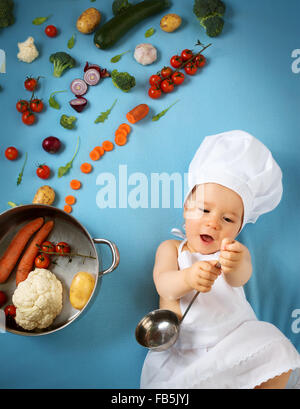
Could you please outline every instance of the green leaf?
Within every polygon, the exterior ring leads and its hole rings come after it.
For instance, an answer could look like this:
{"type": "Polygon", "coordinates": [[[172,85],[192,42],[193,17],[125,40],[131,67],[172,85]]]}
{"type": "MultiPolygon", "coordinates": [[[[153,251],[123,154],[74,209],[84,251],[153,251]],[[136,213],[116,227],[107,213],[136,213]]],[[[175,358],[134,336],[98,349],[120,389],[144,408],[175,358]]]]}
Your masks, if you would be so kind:
{"type": "Polygon", "coordinates": [[[117,98],[112,105],[107,111],[103,112],[98,116],[94,122],[95,123],[103,123],[108,117],[110,113],[115,105],[117,101],[117,98]]]}
{"type": "Polygon", "coordinates": [[[72,36],[68,41],[67,45],[69,49],[72,49],[74,47],[75,43],[75,34],[72,35],[72,36]]]}
{"type": "Polygon", "coordinates": [[[165,115],[170,108],[176,104],[179,100],[176,101],[168,107],[159,113],[152,117],[152,121],[158,121],[161,117],[165,115]]]}
{"type": "Polygon", "coordinates": [[[11,207],[13,208],[18,206],[16,203],[9,201],[7,204],[11,207]]]}
{"type": "Polygon", "coordinates": [[[25,158],[21,171],[18,176],[17,181],[17,185],[20,185],[21,184],[24,171],[27,160],[28,155],[26,151],[25,156],[25,158]]]}
{"type": "Polygon", "coordinates": [[[32,24],[36,25],[40,25],[44,23],[46,21],[52,16],[50,15],[46,17],[39,17],[35,18],[32,22],[32,24]]]}
{"type": "Polygon", "coordinates": [[[150,28],[145,32],[145,36],[146,38],[150,37],[155,33],[155,29],[153,28],[154,27],[150,28]]]}
{"type": "Polygon", "coordinates": [[[110,62],[112,63],[116,63],[120,60],[122,56],[130,51],[130,50],[127,51],[122,53],[115,56],[111,58],[110,62]]]}
{"type": "Polygon", "coordinates": [[[71,160],[64,166],[59,167],[58,172],[58,176],[59,178],[63,176],[68,173],[72,166],[74,160],[77,154],[79,145],[79,135],[77,139],[77,143],[76,147],[75,152],[71,160]]]}
{"type": "Polygon", "coordinates": [[[62,91],[55,91],[50,94],[49,101],[48,101],[50,106],[55,109],[60,109],[60,107],[59,103],[55,100],[54,95],[58,93],[66,92],[68,91],[64,90],[62,91]]]}

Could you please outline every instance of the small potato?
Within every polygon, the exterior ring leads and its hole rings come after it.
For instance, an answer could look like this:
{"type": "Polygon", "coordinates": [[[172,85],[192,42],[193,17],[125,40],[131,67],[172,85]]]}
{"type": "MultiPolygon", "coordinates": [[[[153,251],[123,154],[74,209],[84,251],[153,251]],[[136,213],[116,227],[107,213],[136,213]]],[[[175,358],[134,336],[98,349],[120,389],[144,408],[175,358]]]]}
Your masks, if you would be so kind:
{"type": "Polygon", "coordinates": [[[70,302],[72,306],[76,309],[81,310],[85,306],[89,299],[94,288],[95,283],[95,279],[93,275],[87,272],[79,272],[74,275],[70,288],[70,302]]]}
{"type": "Polygon", "coordinates": [[[50,186],[44,185],[45,186],[41,186],[37,191],[35,195],[32,203],[37,204],[53,205],[52,204],[55,199],[55,192],[50,186]]]}
{"type": "Polygon", "coordinates": [[[96,28],[100,22],[101,18],[101,13],[95,8],[89,8],[82,13],[77,20],[76,24],[77,30],[84,34],[89,34],[93,32],[96,28]]]}
{"type": "Polygon", "coordinates": [[[162,17],[160,24],[161,29],[166,32],[172,32],[176,30],[181,25],[181,21],[182,21],[180,16],[176,14],[172,13],[171,13],[162,17]]]}

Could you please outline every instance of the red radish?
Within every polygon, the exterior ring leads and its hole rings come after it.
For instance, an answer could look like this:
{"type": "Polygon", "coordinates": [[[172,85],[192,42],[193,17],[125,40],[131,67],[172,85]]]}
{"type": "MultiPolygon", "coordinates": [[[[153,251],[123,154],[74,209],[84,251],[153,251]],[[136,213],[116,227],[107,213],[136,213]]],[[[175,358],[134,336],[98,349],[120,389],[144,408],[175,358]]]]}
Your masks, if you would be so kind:
{"type": "Polygon", "coordinates": [[[100,80],[100,74],[98,70],[94,68],[90,68],[85,72],[84,77],[84,81],[89,85],[93,86],[97,84],[100,80]]]}
{"type": "Polygon", "coordinates": [[[87,105],[87,101],[84,97],[80,97],[75,99],[74,99],[69,102],[72,108],[76,110],[78,112],[82,112],[86,105],[87,105]]]}
{"type": "Polygon", "coordinates": [[[78,96],[84,95],[87,91],[88,88],[86,82],[81,79],[78,78],[73,80],[70,86],[72,93],[78,96]]]}

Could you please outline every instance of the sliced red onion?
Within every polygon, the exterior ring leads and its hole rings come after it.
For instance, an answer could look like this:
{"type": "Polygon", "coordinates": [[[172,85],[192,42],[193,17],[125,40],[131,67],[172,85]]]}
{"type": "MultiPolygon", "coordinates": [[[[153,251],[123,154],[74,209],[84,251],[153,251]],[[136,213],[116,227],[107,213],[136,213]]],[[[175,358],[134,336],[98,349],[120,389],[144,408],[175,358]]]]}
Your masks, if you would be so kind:
{"type": "Polygon", "coordinates": [[[89,69],[93,68],[97,70],[98,70],[99,74],[101,71],[101,67],[99,65],[95,64],[89,64],[87,61],[86,64],[84,68],[84,72],[85,72],[89,69]]]}
{"type": "Polygon", "coordinates": [[[87,91],[88,88],[86,82],[81,79],[78,78],[73,80],[70,86],[72,93],[78,96],[84,95],[87,91]]]}
{"type": "Polygon", "coordinates": [[[84,77],[84,81],[89,85],[93,86],[97,84],[100,80],[100,74],[98,70],[94,68],[90,68],[85,72],[84,77]]]}
{"type": "Polygon", "coordinates": [[[87,99],[83,97],[79,97],[79,98],[74,99],[69,102],[71,107],[78,112],[82,112],[85,107],[87,104],[87,99]]]}
{"type": "Polygon", "coordinates": [[[106,70],[108,69],[101,69],[100,76],[102,78],[111,77],[110,73],[106,70]]]}

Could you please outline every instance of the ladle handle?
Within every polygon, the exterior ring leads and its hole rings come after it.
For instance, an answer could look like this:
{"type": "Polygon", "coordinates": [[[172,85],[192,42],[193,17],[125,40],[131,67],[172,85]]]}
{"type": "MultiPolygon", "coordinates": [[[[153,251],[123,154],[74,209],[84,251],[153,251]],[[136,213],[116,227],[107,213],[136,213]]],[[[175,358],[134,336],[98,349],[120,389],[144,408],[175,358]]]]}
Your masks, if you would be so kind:
{"type": "Polygon", "coordinates": [[[190,303],[185,311],[183,316],[182,317],[180,321],[181,324],[182,322],[183,321],[185,317],[192,305],[199,294],[199,290],[194,296],[190,303]]]}

